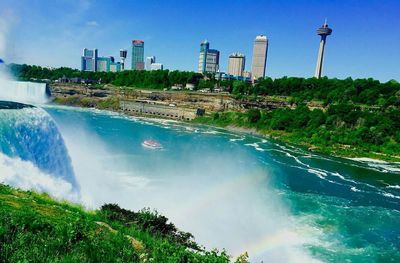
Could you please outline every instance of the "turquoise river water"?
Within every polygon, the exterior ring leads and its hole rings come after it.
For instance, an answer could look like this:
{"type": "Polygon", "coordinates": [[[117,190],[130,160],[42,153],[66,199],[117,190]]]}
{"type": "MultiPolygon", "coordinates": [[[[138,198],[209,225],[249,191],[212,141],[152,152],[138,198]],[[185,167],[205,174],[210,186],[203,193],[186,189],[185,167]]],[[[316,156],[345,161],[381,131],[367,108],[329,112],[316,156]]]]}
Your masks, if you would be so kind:
{"type": "Polygon", "coordinates": [[[247,250],[252,262],[376,262],[400,262],[400,166],[395,164],[363,162],[314,154],[285,144],[259,137],[235,133],[221,129],[185,124],[173,121],[140,119],[103,111],[52,106],[42,108],[32,108],[0,110],[0,181],[20,187],[50,192],[54,196],[80,202],[91,208],[112,202],[129,209],[138,209],[149,207],[162,213],[181,229],[193,233],[197,242],[209,248],[227,249],[228,253],[235,256],[247,250]],[[142,142],[147,139],[156,140],[162,144],[163,150],[154,150],[143,147],[142,142]]]}

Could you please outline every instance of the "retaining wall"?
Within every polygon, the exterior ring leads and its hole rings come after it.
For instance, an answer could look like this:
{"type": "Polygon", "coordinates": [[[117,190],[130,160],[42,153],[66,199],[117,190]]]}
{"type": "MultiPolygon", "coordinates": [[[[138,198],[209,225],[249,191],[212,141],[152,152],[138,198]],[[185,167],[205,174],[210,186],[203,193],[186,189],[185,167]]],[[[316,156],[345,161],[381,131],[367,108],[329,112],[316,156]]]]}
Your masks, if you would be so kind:
{"type": "Polygon", "coordinates": [[[120,101],[120,109],[127,113],[131,113],[137,115],[149,115],[162,117],[175,119],[182,120],[193,120],[196,116],[196,111],[193,109],[188,109],[170,106],[159,105],[147,103],[130,101],[120,101]]]}

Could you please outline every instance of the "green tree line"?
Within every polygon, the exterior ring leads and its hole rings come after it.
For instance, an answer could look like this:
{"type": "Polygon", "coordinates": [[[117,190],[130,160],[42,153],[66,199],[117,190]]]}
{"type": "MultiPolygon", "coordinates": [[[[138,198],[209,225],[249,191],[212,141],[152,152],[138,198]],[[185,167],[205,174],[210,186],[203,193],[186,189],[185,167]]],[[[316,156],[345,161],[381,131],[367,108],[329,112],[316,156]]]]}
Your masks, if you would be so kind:
{"type": "Polygon", "coordinates": [[[374,111],[366,111],[357,106],[342,103],[340,104],[332,104],[325,111],[318,109],[310,110],[306,105],[300,105],[295,109],[285,108],[281,108],[270,111],[266,111],[257,109],[251,109],[246,112],[233,112],[215,113],[210,116],[200,117],[196,120],[201,123],[218,125],[223,127],[230,125],[251,128],[255,128],[262,133],[276,135],[282,139],[300,145],[313,146],[320,151],[328,153],[337,153],[338,155],[353,156],[368,156],[375,157],[376,153],[380,153],[389,156],[398,156],[400,152],[400,109],[392,107],[384,109],[384,108],[374,111]]]}
{"type": "Polygon", "coordinates": [[[188,83],[198,86],[199,82],[203,77],[203,75],[198,73],[185,71],[176,71],[162,70],[148,71],[128,70],[120,72],[88,72],[64,67],[53,69],[38,66],[11,64],[9,66],[10,72],[20,80],[30,80],[34,79],[55,81],[63,77],[72,78],[78,78],[91,80],[105,84],[113,84],[119,86],[123,86],[139,88],[143,88],[160,89],[169,88],[173,85],[180,85],[184,86],[188,83]]]}
{"type": "Polygon", "coordinates": [[[315,100],[324,102],[325,104],[336,103],[348,103],[383,106],[400,106],[400,83],[394,80],[383,83],[371,78],[365,79],[357,79],[347,78],[343,80],[337,79],[329,79],[325,77],[320,79],[310,78],[285,77],[274,79],[268,78],[259,80],[254,86],[248,83],[237,81],[233,82],[233,86],[232,93],[238,95],[259,95],[282,96],[289,96],[300,102],[315,100]]]}

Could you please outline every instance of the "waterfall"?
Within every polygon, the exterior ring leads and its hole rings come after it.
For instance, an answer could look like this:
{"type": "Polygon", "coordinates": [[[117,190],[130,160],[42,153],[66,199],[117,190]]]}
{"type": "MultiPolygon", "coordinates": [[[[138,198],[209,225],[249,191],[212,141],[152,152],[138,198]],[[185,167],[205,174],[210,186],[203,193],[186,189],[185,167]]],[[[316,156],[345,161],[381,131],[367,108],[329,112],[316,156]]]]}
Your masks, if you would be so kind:
{"type": "Polygon", "coordinates": [[[45,83],[26,82],[20,81],[14,81],[7,79],[2,78],[0,81],[0,99],[3,100],[21,102],[38,104],[42,104],[48,102],[50,95],[50,90],[47,84],[45,83]]]}
{"type": "MultiPolygon", "coordinates": [[[[15,186],[29,189],[33,188],[40,191],[46,191],[56,196],[61,192],[60,187],[64,187],[64,192],[73,193],[78,193],[79,191],[69,155],[63,139],[56,124],[51,117],[43,109],[19,103],[0,101],[0,182],[11,184],[15,186]]],[[[68,198],[68,195],[64,195],[63,198],[68,198]]]]}

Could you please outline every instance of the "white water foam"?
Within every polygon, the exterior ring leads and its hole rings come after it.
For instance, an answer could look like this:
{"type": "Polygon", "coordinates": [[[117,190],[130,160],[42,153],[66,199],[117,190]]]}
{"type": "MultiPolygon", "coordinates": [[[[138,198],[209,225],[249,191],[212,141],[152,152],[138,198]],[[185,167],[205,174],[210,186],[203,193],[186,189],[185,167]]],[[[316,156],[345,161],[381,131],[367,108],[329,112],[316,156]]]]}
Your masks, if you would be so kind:
{"type": "Polygon", "coordinates": [[[382,191],[382,195],[388,197],[396,199],[400,199],[400,196],[397,196],[391,193],[383,192],[382,191]]]}
{"type": "Polygon", "coordinates": [[[229,139],[229,141],[234,142],[238,141],[242,141],[246,138],[244,137],[240,137],[242,138],[233,138],[229,139]]]}
{"type": "Polygon", "coordinates": [[[400,189],[400,185],[390,185],[388,186],[387,187],[387,188],[400,189]]]}
{"type": "Polygon", "coordinates": [[[0,100],[4,100],[11,101],[26,103],[41,104],[47,103],[49,99],[46,83],[38,83],[30,82],[14,81],[9,79],[5,79],[0,77],[0,100]]]}
{"type": "Polygon", "coordinates": [[[360,192],[362,191],[358,189],[354,186],[350,188],[352,190],[350,191],[356,192],[360,192]]]}
{"type": "Polygon", "coordinates": [[[42,172],[34,165],[28,161],[24,161],[18,158],[11,158],[1,153],[0,154],[0,182],[20,188],[24,190],[35,190],[39,192],[45,192],[58,199],[67,199],[74,202],[79,202],[79,195],[73,190],[73,186],[68,182],[60,178],[55,178],[55,177],[42,172]]]}
{"type": "Polygon", "coordinates": [[[327,176],[327,173],[321,171],[316,169],[308,169],[307,171],[310,173],[317,175],[318,177],[322,179],[327,176]]]}

